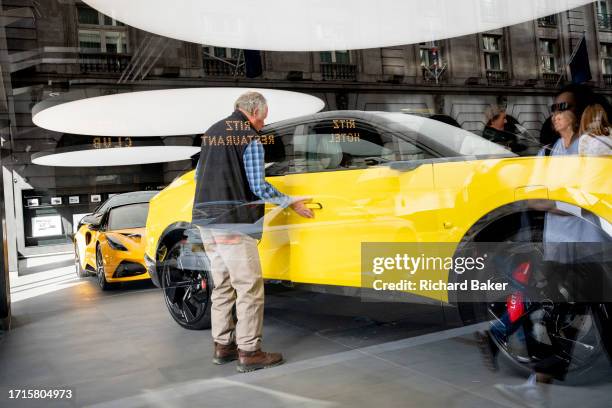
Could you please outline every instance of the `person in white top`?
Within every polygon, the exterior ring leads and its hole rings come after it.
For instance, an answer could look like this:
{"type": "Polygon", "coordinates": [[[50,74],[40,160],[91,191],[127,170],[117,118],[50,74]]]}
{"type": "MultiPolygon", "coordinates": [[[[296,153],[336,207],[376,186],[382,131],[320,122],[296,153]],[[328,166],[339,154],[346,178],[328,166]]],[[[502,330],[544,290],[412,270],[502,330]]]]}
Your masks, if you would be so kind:
{"type": "Polygon", "coordinates": [[[580,134],[578,151],[580,155],[593,156],[605,156],[612,155],[612,137],[610,134],[610,125],[605,109],[599,104],[592,104],[586,108],[582,116],[580,126],[580,134]]]}

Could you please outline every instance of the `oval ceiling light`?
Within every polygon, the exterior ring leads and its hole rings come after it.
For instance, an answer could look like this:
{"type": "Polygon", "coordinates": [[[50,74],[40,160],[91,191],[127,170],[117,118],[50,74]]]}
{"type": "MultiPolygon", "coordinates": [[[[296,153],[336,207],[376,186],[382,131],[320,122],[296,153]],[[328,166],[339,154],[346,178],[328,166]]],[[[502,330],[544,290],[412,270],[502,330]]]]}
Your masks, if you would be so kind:
{"type": "Polygon", "coordinates": [[[80,150],[77,148],[68,148],[39,152],[32,155],[32,163],[45,166],[68,167],[98,167],[147,164],[177,161],[190,159],[191,156],[200,152],[200,147],[182,146],[134,146],[130,147],[120,147],[80,150]]]}
{"type": "Polygon", "coordinates": [[[35,105],[32,111],[32,119],[35,125],[50,130],[64,133],[83,134],[98,136],[128,136],[132,137],[186,135],[200,134],[207,130],[211,125],[232,113],[235,100],[244,92],[252,90],[262,93],[268,101],[269,113],[266,123],[271,123],[299,116],[312,114],[321,110],[325,105],[322,100],[314,96],[296,92],[268,89],[244,88],[184,88],[122,93],[110,95],[81,98],[85,95],[90,95],[95,91],[90,90],[51,97],[35,105]]]}
{"type": "Polygon", "coordinates": [[[171,38],[203,44],[243,49],[290,51],[342,50],[385,47],[431,41],[486,31],[527,21],[591,3],[592,0],[360,0],[237,0],[229,1],[181,0],[83,0],[89,5],[105,14],[130,26],[171,38]]]}

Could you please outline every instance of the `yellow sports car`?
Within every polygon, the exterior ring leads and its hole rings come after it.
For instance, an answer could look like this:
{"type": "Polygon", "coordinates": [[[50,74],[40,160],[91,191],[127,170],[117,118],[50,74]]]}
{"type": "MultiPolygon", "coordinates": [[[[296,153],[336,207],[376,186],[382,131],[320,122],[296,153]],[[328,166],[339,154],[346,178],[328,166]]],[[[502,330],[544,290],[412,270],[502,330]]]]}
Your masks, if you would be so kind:
{"type": "MultiPolygon", "coordinates": [[[[528,228],[533,237],[541,236],[543,212],[525,203],[553,206],[563,202],[578,217],[589,216],[610,236],[612,215],[612,157],[519,157],[504,148],[474,134],[425,117],[398,113],[350,111],[321,113],[273,124],[264,129],[266,136],[266,179],[286,195],[312,198],[309,206],[316,213],[313,219],[302,218],[293,211],[266,204],[266,215],[260,220],[264,234],[258,243],[264,279],[322,286],[328,291],[338,288],[359,288],[363,286],[362,243],[448,243],[450,255],[461,245],[472,242],[515,242],[525,228],[524,217],[533,219],[528,228]]],[[[154,283],[162,288],[170,314],[181,326],[192,329],[207,328],[210,286],[205,253],[191,224],[196,175],[191,171],[178,178],[151,200],[146,232],[145,262],[154,283]]],[[[429,290],[418,287],[406,290],[413,295],[445,305],[456,302],[445,289],[429,290]]],[[[450,282],[455,278],[447,274],[443,280],[450,282]]]]}
{"type": "Polygon", "coordinates": [[[158,192],[154,191],[140,191],[121,194],[113,196],[106,201],[91,214],[83,218],[74,237],[75,269],[78,277],[84,277],[91,273],[95,273],[99,284],[102,290],[107,290],[121,282],[149,279],[149,275],[144,264],[145,227],[149,206],[149,201],[158,192]]]}

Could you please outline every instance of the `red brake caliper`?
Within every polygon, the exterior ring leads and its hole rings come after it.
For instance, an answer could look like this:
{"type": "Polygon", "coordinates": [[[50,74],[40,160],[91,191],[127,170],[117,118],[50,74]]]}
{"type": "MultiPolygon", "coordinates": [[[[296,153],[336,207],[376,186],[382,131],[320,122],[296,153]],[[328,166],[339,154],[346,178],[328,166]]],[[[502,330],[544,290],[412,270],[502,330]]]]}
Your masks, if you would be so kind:
{"type": "MultiPolygon", "coordinates": [[[[516,291],[508,296],[506,306],[511,324],[518,320],[523,314],[525,309],[524,306],[524,297],[522,291],[516,291]]],[[[512,276],[515,281],[523,285],[526,285],[529,279],[530,269],[530,263],[528,262],[521,263],[513,272],[512,276]]]]}

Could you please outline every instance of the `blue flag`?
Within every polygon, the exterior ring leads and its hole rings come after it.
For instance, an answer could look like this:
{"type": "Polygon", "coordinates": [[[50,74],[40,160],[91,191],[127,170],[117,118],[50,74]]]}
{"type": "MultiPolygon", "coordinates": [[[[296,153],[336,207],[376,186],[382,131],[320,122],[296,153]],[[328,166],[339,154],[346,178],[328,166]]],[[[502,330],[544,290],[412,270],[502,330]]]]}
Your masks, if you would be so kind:
{"type": "Polygon", "coordinates": [[[246,50],[245,48],[244,54],[246,70],[245,74],[247,78],[255,78],[262,75],[263,71],[261,56],[260,51],[256,50],[246,50]]]}
{"type": "Polygon", "coordinates": [[[570,63],[570,70],[572,78],[572,82],[578,84],[586,82],[592,79],[591,73],[588,53],[586,41],[585,37],[583,36],[573,57],[570,63]]]}

